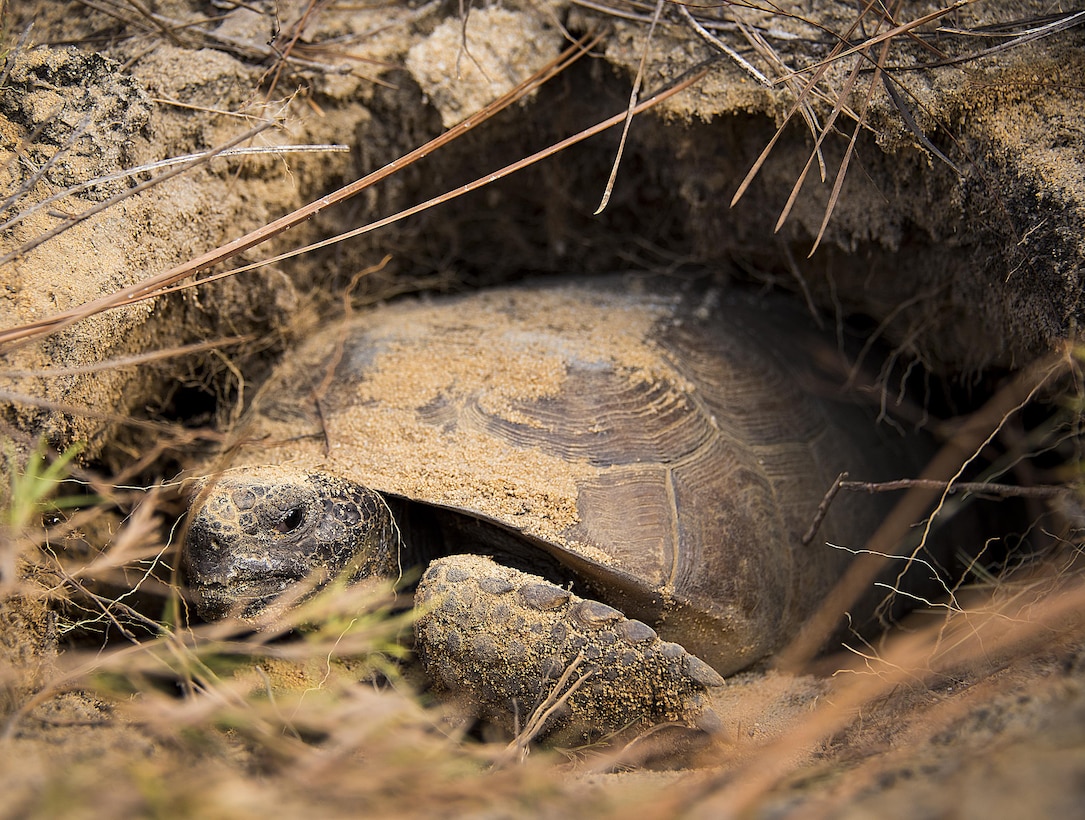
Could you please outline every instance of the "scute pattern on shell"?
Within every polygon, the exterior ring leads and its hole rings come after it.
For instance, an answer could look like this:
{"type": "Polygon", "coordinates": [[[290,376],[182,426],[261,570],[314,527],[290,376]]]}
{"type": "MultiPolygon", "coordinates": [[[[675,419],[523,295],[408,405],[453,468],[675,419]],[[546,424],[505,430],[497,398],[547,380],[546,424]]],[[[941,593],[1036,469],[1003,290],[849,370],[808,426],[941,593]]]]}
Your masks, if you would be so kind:
{"type": "MultiPolygon", "coordinates": [[[[638,277],[616,277],[602,282],[506,288],[455,299],[407,301],[374,310],[319,334],[297,352],[265,390],[245,436],[259,445],[240,451],[240,464],[275,462],[301,472],[324,471],[394,495],[471,513],[522,533],[585,579],[591,591],[629,615],[651,623],[726,674],[771,653],[813,607],[847,562],[845,553],[798,543],[826,489],[840,471],[876,480],[888,461],[868,416],[813,395],[804,384],[816,343],[793,313],[772,316],[746,298],[699,290],[683,295],[679,287],[641,287],[638,277]]],[[[858,545],[881,513],[879,502],[839,499],[822,529],[826,541],[858,545]]]]}

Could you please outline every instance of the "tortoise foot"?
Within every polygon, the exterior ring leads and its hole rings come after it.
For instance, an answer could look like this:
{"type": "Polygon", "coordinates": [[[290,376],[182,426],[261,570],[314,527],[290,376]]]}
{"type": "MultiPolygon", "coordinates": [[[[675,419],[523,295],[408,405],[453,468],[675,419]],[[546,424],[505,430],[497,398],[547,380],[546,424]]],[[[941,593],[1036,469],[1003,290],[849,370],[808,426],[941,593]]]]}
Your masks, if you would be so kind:
{"type": "Polygon", "coordinates": [[[476,716],[504,727],[508,732],[560,743],[591,741],[629,731],[637,733],[655,725],[673,723],[713,733],[719,730],[719,720],[708,704],[708,694],[725,682],[711,667],[676,644],[662,641],[651,627],[599,602],[583,599],[541,578],[500,565],[481,555],[455,555],[431,563],[417,590],[416,604],[422,614],[416,625],[417,648],[425,669],[437,689],[467,704],[476,716]]]}

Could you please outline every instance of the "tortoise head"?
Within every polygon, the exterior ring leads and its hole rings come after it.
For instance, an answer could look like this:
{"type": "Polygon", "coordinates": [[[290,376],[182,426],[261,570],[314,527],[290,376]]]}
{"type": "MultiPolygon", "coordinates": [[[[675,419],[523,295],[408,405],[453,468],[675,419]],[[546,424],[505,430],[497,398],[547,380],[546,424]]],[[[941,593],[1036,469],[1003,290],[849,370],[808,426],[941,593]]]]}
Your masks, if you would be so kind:
{"type": "Polygon", "coordinates": [[[259,468],[231,473],[207,482],[193,500],[182,562],[201,617],[212,621],[231,613],[253,616],[291,586],[303,581],[317,586],[346,572],[353,578],[396,575],[399,557],[397,532],[386,502],[379,493],[337,477],[319,473],[294,473],[278,468],[259,468]]]}

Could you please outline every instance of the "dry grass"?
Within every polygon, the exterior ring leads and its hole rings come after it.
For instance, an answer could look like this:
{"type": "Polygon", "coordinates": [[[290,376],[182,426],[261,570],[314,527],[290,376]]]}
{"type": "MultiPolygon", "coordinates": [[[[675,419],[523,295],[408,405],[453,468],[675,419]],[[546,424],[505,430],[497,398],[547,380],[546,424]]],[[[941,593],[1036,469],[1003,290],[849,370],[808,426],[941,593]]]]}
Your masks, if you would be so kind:
{"type": "MultiPolygon", "coordinates": [[[[909,86],[908,75],[931,68],[967,64],[1085,24],[1085,12],[1070,11],[1011,21],[996,26],[953,23],[975,0],[965,0],[917,9],[913,2],[866,0],[857,3],[854,17],[841,28],[798,4],[755,2],[672,4],[672,25],[687,28],[766,88],[785,89],[791,103],[776,132],[738,186],[731,200],[732,208],[741,200],[793,120],[800,119],[814,140],[807,162],[796,179],[774,228],[778,232],[791,213],[812,171],[816,168],[822,184],[831,176],[832,186],[819,230],[809,251],[811,257],[821,243],[840,196],[861,135],[875,131],[869,120],[873,105],[884,96],[920,146],[960,176],[963,171],[929,138],[919,120],[931,121],[950,134],[936,111],[925,108],[921,98],[909,86]],[[845,147],[834,171],[829,169],[825,149],[830,141],[844,139],[845,147]]],[[[621,18],[641,21],[654,30],[664,3],[650,4],[629,0],[576,0],[578,5],[621,18]]]]}
{"type": "MultiPolygon", "coordinates": [[[[937,731],[998,700],[999,682],[1013,669],[1038,690],[1052,680],[1072,690],[1076,679],[1051,670],[1081,662],[1085,605],[1078,544],[1071,525],[1051,536],[1057,547],[1033,564],[985,585],[955,589],[956,605],[929,609],[909,631],[896,632],[876,647],[860,645],[825,683],[824,695],[763,737],[734,736],[701,754],[704,771],[660,781],[632,777],[594,782],[570,777],[568,759],[516,742],[511,746],[469,738],[453,715],[427,701],[403,666],[402,638],[411,622],[385,590],[337,585],[258,629],[239,622],[192,626],[177,581],[173,523],[181,504],[169,484],[125,490],[126,475],[108,479],[78,470],[75,484],[56,484],[71,465],[71,455],[19,463],[13,449],[4,472],[12,479],[0,541],[0,624],[9,632],[0,641],[7,663],[0,668],[2,816],[148,815],[232,817],[264,814],[346,816],[454,815],[492,813],[731,816],[812,803],[829,816],[882,787],[885,772],[923,757],[936,778],[944,761],[933,756],[937,731]],[[879,721],[909,728],[908,745],[871,740],[864,727],[879,721]],[[972,699],[947,695],[946,680],[981,693],[972,699]]],[[[770,85],[787,87],[795,101],[783,125],[798,116],[813,134],[814,146],[779,221],[785,220],[811,169],[824,166],[822,145],[843,130],[846,144],[822,227],[827,225],[874,96],[883,89],[922,143],[892,64],[893,49],[904,42],[929,50],[921,35],[961,3],[903,22],[904,4],[863,3],[850,29],[833,36],[828,56],[797,67],[773,44],[773,30],[742,15],[767,11],[748,3],[731,9],[732,19],[682,6],[683,23],[770,85]]],[[[893,543],[942,493],[1058,370],[1081,416],[1076,364],[1068,354],[1024,372],[965,424],[926,474],[939,485],[918,488],[885,529],[893,543]]],[[[410,156],[226,246],[84,306],[0,333],[2,344],[37,338],[103,310],[156,295],[395,173],[414,159],[410,156]]],[[[321,5],[310,2],[293,26],[284,29],[264,86],[270,96],[289,70],[325,68],[301,40],[305,22],[321,5]]],[[[812,659],[855,591],[843,588],[779,663],[797,674],[824,669],[812,659]]],[[[476,126],[557,73],[596,42],[587,38],[542,73],[417,152],[422,157],[476,126]]],[[[196,36],[188,25],[151,13],[140,2],[83,2],[141,30],[179,41],[196,36]]],[[[597,126],[471,184],[479,186],[629,118],[620,111],[597,126]]],[[[1069,14],[1018,26],[997,48],[1006,48],[1078,22],[1069,14]]],[[[579,770],[608,769],[622,756],[597,750],[578,751],[579,770]]],[[[738,191],[736,202],[777,143],[772,140],[738,191]]],[[[653,8],[621,3],[606,10],[637,16],[653,8]]],[[[1029,442],[1020,460],[1054,445],[1048,438],[1029,442]]],[[[979,755],[973,737],[962,734],[959,754],[979,755]]],[[[181,173],[216,154],[210,151],[175,170],[181,173]]],[[[216,43],[250,56],[250,44],[216,43]]],[[[21,191],[12,191],[7,203],[18,214],[21,191]]],[[[447,201],[446,194],[394,218],[447,201]]],[[[639,113],[659,101],[657,97],[629,107],[639,113]]]]}
{"type": "MultiPolygon", "coordinates": [[[[994,709],[1011,670],[1040,698],[1074,684],[1051,671],[1085,652],[1085,593],[1078,546],[1071,544],[995,583],[957,590],[958,606],[928,610],[911,630],[892,635],[876,647],[856,645],[853,663],[837,658],[821,696],[783,722],[774,734],[754,740],[735,734],[699,755],[700,772],[682,774],[680,789],[667,780],[570,780],[567,764],[520,741],[510,746],[467,739],[450,713],[421,699],[400,670],[401,642],[412,615],[395,613],[387,589],[336,586],[259,624],[231,622],[189,627],[180,591],[171,583],[173,552],[161,539],[167,528],[159,513],[162,490],[147,491],[102,552],[81,556],[78,546],[97,518],[116,522],[118,509],[102,501],[64,519],[42,488],[54,489],[65,459],[30,466],[9,502],[11,510],[49,509],[50,528],[41,530],[26,511],[18,535],[8,529],[4,546],[17,548],[23,581],[7,587],[3,608],[9,626],[12,611],[32,612],[45,601],[61,620],[51,629],[69,644],[58,656],[24,645],[40,663],[8,667],[1,678],[6,765],[0,777],[9,796],[6,816],[134,814],[167,810],[171,816],[246,816],[266,811],[351,816],[361,800],[372,815],[457,814],[527,805],[544,814],[590,809],[605,815],[628,811],[633,801],[649,816],[727,816],[765,810],[783,800],[815,801],[831,814],[863,794],[879,792],[885,772],[932,754],[981,753],[965,730],[950,742],[935,737],[973,718],[977,708],[994,709]],[[872,743],[863,728],[888,722],[909,743],[872,743]],[[140,590],[145,598],[138,610],[129,603],[140,590]],[[964,693],[949,697],[947,681],[964,693]],[[147,619],[157,608],[166,618],[147,619]]],[[[629,756],[600,749],[577,752],[578,771],[606,770],[629,756]]],[[[30,643],[45,637],[28,629],[21,639],[30,643]]]]}

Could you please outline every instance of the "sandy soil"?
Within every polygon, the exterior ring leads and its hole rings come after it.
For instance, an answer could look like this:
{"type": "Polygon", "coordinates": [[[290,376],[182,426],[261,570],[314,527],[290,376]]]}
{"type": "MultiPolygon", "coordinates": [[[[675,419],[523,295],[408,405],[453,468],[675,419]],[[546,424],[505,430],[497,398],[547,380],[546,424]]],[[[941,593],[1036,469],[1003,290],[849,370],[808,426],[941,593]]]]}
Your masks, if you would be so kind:
{"type": "MultiPolygon", "coordinates": [[[[659,112],[635,119],[608,210],[593,218],[617,147],[614,132],[484,190],[355,240],[199,288],[102,313],[20,347],[5,347],[0,375],[9,473],[41,435],[57,450],[85,441],[84,462],[136,482],[171,476],[209,457],[281,350],[330,318],[405,290],[461,290],[531,275],[711,269],[728,278],[788,289],[829,314],[858,316],[893,349],[880,383],[907,388],[931,374],[968,381],[979,403],[1009,374],[1072,341],[1081,322],[1085,219],[1085,52],[1081,25],[960,63],[922,69],[1008,41],[1005,32],[1039,27],[1051,4],[976,2],[928,27],[926,47],[902,35],[886,41],[890,80],[877,79],[861,53],[831,63],[811,112],[823,123],[857,67],[847,104],[857,112],[872,87],[864,131],[820,247],[809,259],[847,137],[826,140],[827,183],[809,179],[777,236],[771,231],[814,142],[801,122],[790,124],[738,206],[728,207],[736,188],[793,106],[804,75],[769,90],[728,57],[659,112]],[[222,348],[178,353],[176,348],[210,340],[222,348]],[[390,255],[379,274],[360,275],[390,255]]],[[[180,503],[151,495],[137,512],[71,519],[46,537],[27,519],[5,519],[0,557],[0,618],[3,816],[193,815],[354,814],[361,800],[377,815],[629,813],[718,817],[736,811],[795,816],[1072,816],[1085,796],[1085,650],[1071,501],[1036,525],[1064,547],[1044,564],[970,593],[967,612],[934,611],[861,657],[832,657],[799,674],[751,672],[734,680],[716,707],[729,725],[726,739],[678,762],[699,764],[688,772],[583,775],[615,760],[584,751],[576,779],[540,751],[524,765],[489,768],[501,750],[460,739],[457,728],[401,694],[410,681],[375,689],[332,655],[387,650],[387,636],[349,595],[326,630],[310,633],[302,660],[275,644],[240,650],[229,633],[201,632],[200,650],[185,629],[140,646],[116,637],[145,617],[171,617],[169,536],[180,503]],[[141,588],[103,639],[102,599],[58,604],[72,580],[141,588]],[[13,566],[19,552],[31,569],[14,597],[13,566]]],[[[393,178],[244,255],[249,262],[353,227],[469,181],[624,108],[647,37],[645,23],[543,0],[473,9],[465,22],[444,5],[162,2],[102,9],[41,0],[7,7],[0,90],[0,296],[0,328],[16,327],[119,290],[240,235],[413,149],[553,57],[571,35],[602,25],[607,33],[590,55],[528,98],[393,178]],[[220,146],[267,119],[275,122],[242,146],[342,143],[348,150],[218,157],[152,186],[134,187],[169,168],[118,172],[220,146]]],[[[672,9],[656,32],[645,65],[645,93],[718,53],[672,9]]],[[[827,58],[835,42],[796,18],[733,11],[793,69],[827,58]]],[[[706,11],[699,20],[761,71],[784,74],[727,19],[721,28],[706,11]]],[[[816,3],[819,24],[844,32],[855,18],[854,3],[816,3]]],[[[914,2],[902,15],[913,20],[937,6],[914,2]]],[[[1071,467],[1077,455],[1061,444],[1047,448],[1071,467]]],[[[811,4],[783,3],[802,17],[811,4]]]]}

